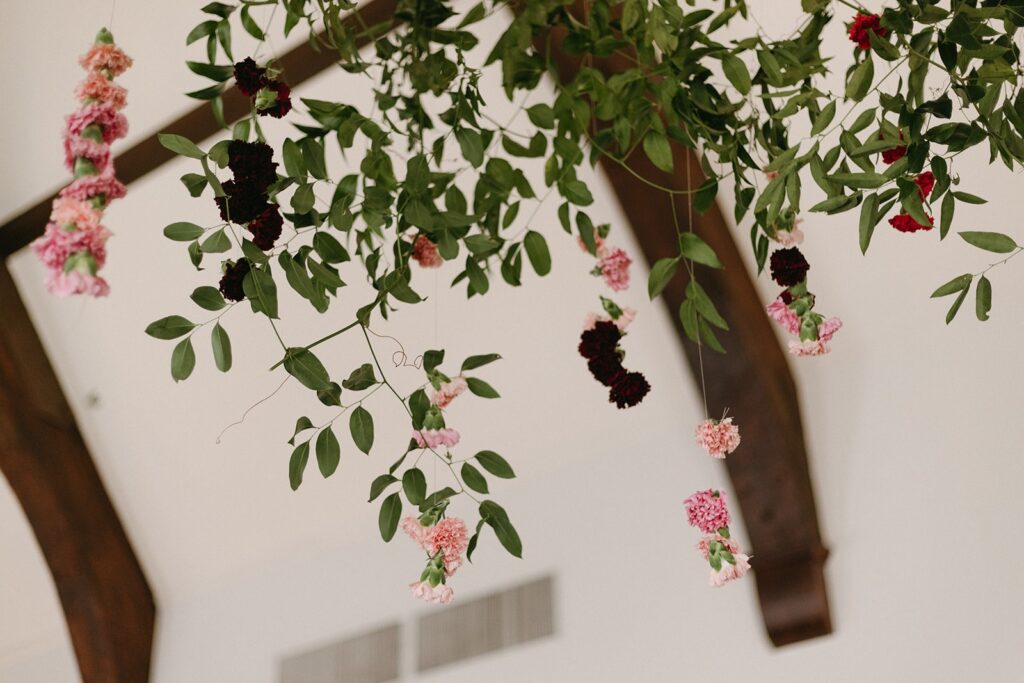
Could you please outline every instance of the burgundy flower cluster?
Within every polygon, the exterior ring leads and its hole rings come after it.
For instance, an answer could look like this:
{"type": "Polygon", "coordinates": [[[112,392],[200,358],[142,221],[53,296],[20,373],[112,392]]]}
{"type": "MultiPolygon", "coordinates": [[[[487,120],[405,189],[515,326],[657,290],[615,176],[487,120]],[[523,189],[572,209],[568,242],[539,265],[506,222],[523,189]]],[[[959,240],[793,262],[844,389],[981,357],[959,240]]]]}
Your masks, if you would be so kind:
{"type": "Polygon", "coordinates": [[[623,352],[617,347],[623,333],[613,321],[599,321],[590,329],[583,331],[578,349],[581,355],[588,360],[588,367],[591,373],[601,384],[610,387],[609,401],[616,404],[619,409],[635,406],[640,403],[650,390],[650,386],[642,373],[627,371],[622,364],[623,352]]]}
{"type": "Polygon", "coordinates": [[[272,161],[273,149],[264,142],[249,142],[234,139],[228,146],[228,165],[233,174],[233,179],[222,183],[226,196],[215,198],[223,220],[245,225],[252,234],[252,243],[265,252],[272,248],[282,232],[283,222],[278,205],[269,201],[267,190],[277,178],[277,163],[272,161]]]}
{"type": "Polygon", "coordinates": [[[234,74],[237,86],[243,94],[253,99],[258,114],[281,118],[291,110],[290,89],[288,85],[282,81],[268,76],[267,68],[258,66],[250,56],[234,65],[234,74]]]}
{"type": "Polygon", "coordinates": [[[224,268],[224,272],[219,284],[219,290],[225,299],[236,302],[241,301],[245,298],[243,284],[245,276],[251,271],[251,264],[245,257],[235,262],[228,262],[224,268]]]}

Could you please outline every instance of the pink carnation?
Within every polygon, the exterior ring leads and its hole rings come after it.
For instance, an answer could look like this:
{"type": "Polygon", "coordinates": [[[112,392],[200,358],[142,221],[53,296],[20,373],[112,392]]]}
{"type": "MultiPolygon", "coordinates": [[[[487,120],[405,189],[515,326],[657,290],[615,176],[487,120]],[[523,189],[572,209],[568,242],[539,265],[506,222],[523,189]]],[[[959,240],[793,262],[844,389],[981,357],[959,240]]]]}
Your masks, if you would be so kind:
{"type": "Polygon", "coordinates": [[[432,403],[439,408],[446,408],[452,401],[466,390],[468,386],[466,380],[461,376],[457,376],[450,382],[442,384],[439,390],[433,393],[432,399],[432,403]]]}
{"type": "Polygon", "coordinates": [[[636,314],[636,310],[628,307],[623,309],[618,319],[613,320],[610,316],[603,316],[593,313],[588,313],[584,320],[583,327],[583,331],[592,330],[598,322],[613,322],[623,333],[631,323],[635,320],[636,314]]]}
{"type": "Polygon", "coordinates": [[[66,231],[59,223],[51,222],[46,227],[44,235],[31,243],[31,247],[46,267],[57,272],[62,272],[65,262],[72,254],[85,252],[89,254],[95,262],[97,267],[102,267],[106,258],[105,244],[110,235],[108,231],[98,224],[94,227],[66,231]]]}
{"type": "Polygon", "coordinates": [[[65,135],[64,141],[65,157],[65,165],[69,171],[74,171],[75,160],[80,157],[88,159],[96,168],[100,174],[110,171],[111,157],[110,146],[105,143],[92,140],[76,135],[65,135]]]}
{"type": "Polygon", "coordinates": [[[74,270],[66,273],[56,271],[52,272],[46,283],[47,288],[50,293],[61,297],[79,294],[84,294],[96,297],[106,297],[109,292],[109,285],[103,278],[74,270]]]}
{"type": "Polygon", "coordinates": [[[823,321],[818,327],[818,337],[821,342],[826,343],[830,341],[835,334],[842,326],[842,322],[839,318],[831,317],[823,321]]]}
{"type": "Polygon", "coordinates": [[[602,275],[607,285],[614,291],[621,291],[628,288],[629,280],[629,267],[632,261],[625,251],[620,248],[614,248],[605,256],[598,263],[602,275]]]}
{"type": "Polygon", "coordinates": [[[710,546],[711,542],[716,541],[722,544],[728,552],[735,555],[739,552],[740,548],[738,543],[730,537],[725,537],[717,534],[701,537],[696,546],[704,559],[708,561],[710,554],[710,546]]]}
{"type": "Polygon", "coordinates": [[[817,356],[824,355],[832,351],[821,338],[816,340],[794,341],[789,341],[789,351],[792,355],[800,357],[805,356],[817,356]]]}
{"type": "Polygon", "coordinates": [[[127,188],[114,177],[112,168],[108,167],[107,171],[101,175],[85,176],[76,179],[60,192],[60,197],[66,197],[83,201],[102,195],[105,203],[124,197],[127,188]]]}
{"type": "Polygon", "coordinates": [[[67,224],[73,224],[81,230],[85,230],[98,227],[100,218],[99,212],[87,202],[65,197],[58,197],[53,204],[50,220],[60,226],[67,224]]]}
{"type": "Polygon", "coordinates": [[[713,457],[723,459],[728,454],[732,453],[740,444],[741,439],[738,426],[732,424],[732,417],[718,421],[710,419],[701,422],[696,429],[697,443],[713,457]]]}
{"type": "Polygon", "coordinates": [[[783,302],[781,298],[777,298],[765,308],[770,318],[774,320],[784,328],[788,333],[796,335],[800,333],[800,321],[798,316],[783,302]]]}
{"type": "Polygon", "coordinates": [[[417,545],[426,550],[428,548],[427,541],[430,531],[430,527],[424,527],[417,518],[410,516],[406,516],[400,523],[401,528],[417,545]]]}
{"type": "Polygon", "coordinates": [[[106,43],[95,44],[85,55],[80,57],[79,62],[82,68],[91,71],[102,71],[107,73],[111,76],[117,76],[123,73],[132,66],[133,60],[114,44],[106,43]]]}
{"type": "Polygon", "coordinates": [[[127,92],[125,88],[114,83],[101,73],[97,72],[90,72],[85,79],[76,87],[75,97],[81,101],[91,101],[110,104],[115,109],[119,110],[125,108],[127,101],[127,92]]]}
{"type": "Polygon", "coordinates": [[[795,225],[789,230],[777,230],[772,238],[783,247],[792,247],[801,244],[804,240],[804,233],[795,225]]]}
{"type": "Polygon", "coordinates": [[[723,560],[720,569],[716,570],[712,567],[710,572],[709,585],[716,587],[720,587],[731,581],[741,578],[747,574],[750,568],[749,559],[748,555],[741,553],[733,553],[735,564],[723,560]]]}
{"type": "Polygon", "coordinates": [[[426,236],[421,234],[416,239],[414,243],[411,258],[417,262],[422,268],[438,268],[442,266],[444,261],[438,250],[436,245],[426,236]]]}
{"type": "Polygon", "coordinates": [[[127,135],[128,129],[128,120],[109,103],[93,103],[84,106],[70,115],[66,117],[66,130],[69,136],[79,136],[88,125],[97,124],[102,128],[104,142],[108,144],[127,135]]]}
{"type": "Polygon", "coordinates": [[[448,586],[444,584],[434,587],[427,581],[421,581],[410,584],[410,589],[415,597],[426,602],[440,604],[450,604],[454,598],[453,590],[448,586]]]}
{"type": "Polygon", "coordinates": [[[430,530],[426,540],[428,553],[435,555],[438,551],[443,553],[446,576],[452,576],[463,563],[463,556],[468,544],[468,533],[464,521],[458,518],[445,518],[430,530]]]}
{"type": "Polygon", "coordinates": [[[696,527],[707,534],[717,534],[718,530],[729,525],[730,517],[724,492],[709,490],[695,492],[683,502],[686,507],[690,526],[696,527]]]}
{"type": "Polygon", "coordinates": [[[413,436],[419,448],[429,448],[433,449],[443,447],[451,448],[458,444],[460,437],[459,433],[455,430],[450,428],[433,429],[414,431],[413,436]]]}

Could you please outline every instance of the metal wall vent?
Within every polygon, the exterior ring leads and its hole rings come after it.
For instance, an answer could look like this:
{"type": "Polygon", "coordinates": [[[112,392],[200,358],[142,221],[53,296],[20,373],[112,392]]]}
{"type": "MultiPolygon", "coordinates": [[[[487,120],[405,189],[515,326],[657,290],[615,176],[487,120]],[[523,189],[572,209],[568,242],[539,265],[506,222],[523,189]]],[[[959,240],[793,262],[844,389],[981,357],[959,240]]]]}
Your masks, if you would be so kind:
{"type": "Polygon", "coordinates": [[[452,607],[423,615],[418,621],[418,645],[417,670],[424,671],[554,634],[553,597],[553,578],[548,576],[519,586],[470,601],[457,603],[452,607]]]}
{"type": "Polygon", "coordinates": [[[281,683],[383,683],[399,678],[400,640],[400,625],[394,624],[384,628],[285,659],[281,666],[281,683]]]}

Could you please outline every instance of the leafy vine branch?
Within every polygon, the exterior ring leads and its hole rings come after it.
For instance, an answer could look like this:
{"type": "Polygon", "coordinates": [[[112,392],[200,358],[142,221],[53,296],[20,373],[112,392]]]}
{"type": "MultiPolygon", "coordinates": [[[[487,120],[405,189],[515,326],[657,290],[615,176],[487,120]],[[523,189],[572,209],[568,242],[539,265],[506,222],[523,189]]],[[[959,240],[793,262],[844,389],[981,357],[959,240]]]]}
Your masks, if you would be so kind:
{"type": "MultiPolygon", "coordinates": [[[[487,382],[466,374],[498,358],[493,354],[469,357],[456,375],[442,372],[443,350],[423,353],[424,385],[405,397],[386,378],[369,335],[369,324],[422,301],[415,272],[450,264],[469,297],[486,295],[497,278],[516,288],[524,283],[524,258],[539,277],[552,269],[547,226],[538,224],[540,206],[556,195],[559,226],[599,261],[594,269],[616,292],[628,285],[629,256],[604,244],[610,229],[588,215],[595,198],[579,171],[603,158],[665,195],[672,208],[679,253],[653,264],[647,284],[652,300],[684,269],[689,282],[678,316],[693,342],[717,351],[731,326],[699,283],[702,268],[723,267],[713,249],[678,218],[676,200],[686,200],[688,213],[707,211],[728,181],[735,198],[735,221],[750,225],[750,243],[760,273],[767,265],[782,290],[766,311],[794,337],[788,346],[795,355],[823,355],[842,322],[821,314],[808,283],[800,214],[859,211],[860,249],[866,253],[882,220],[914,240],[933,231],[946,238],[958,206],[986,201],[961,188],[960,154],[983,146],[1011,170],[1024,162],[1024,97],[1018,41],[1024,13],[1021,0],[895,0],[877,16],[849,0],[801,0],[805,18],[787,38],[773,40],[760,30],[743,0],[617,0],[501,2],[483,0],[460,14],[445,0],[399,0],[392,19],[368,26],[351,0],[244,0],[208,3],[186,43],[205,43],[204,61],[187,61],[188,69],[213,83],[188,95],[210,102],[230,135],[205,150],[181,136],[162,135],[163,145],[200,165],[180,179],[192,197],[211,196],[224,222],[211,229],[180,221],[165,228],[167,238],[184,243],[196,269],[207,258],[223,255],[221,279],[193,291],[195,304],[214,312],[247,300],[251,312],[268,320],[285,354],[269,370],[281,369],[341,413],[318,427],[305,415],[296,423],[288,472],[297,489],[312,451],[324,477],[335,471],[341,453],[333,422],[346,412],[354,445],[368,454],[374,442],[374,422],[364,402],[383,386],[401,403],[413,433],[405,453],[371,485],[371,501],[400,483],[380,504],[380,534],[389,541],[400,525],[427,553],[427,566],[413,589],[420,597],[445,602],[453,596],[447,580],[474,549],[485,524],[512,555],[521,555],[521,541],[503,508],[491,500],[484,471],[497,478],[514,477],[511,466],[492,450],[456,460],[449,451],[461,437],[446,424],[446,409],[465,390],[487,399],[499,396],[487,382]],[[301,99],[302,121],[296,123],[287,77],[272,60],[235,59],[231,26],[239,26],[263,45],[274,19],[283,17],[284,36],[303,25],[318,48],[333,53],[341,70],[361,76],[372,91],[372,103],[301,99]],[[286,345],[277,289],[285,283],[320,314],[329,315],[332,304],[351,307],[340,328],[304,345],[286,345]],[[338,384],[313,350],[358,326],[371,358],[338,384]],[[854,55],[839,95],[824,84],[833,56],[824,52],[824,30],[839,15],[845,22],[854,55]],[[238,122],[223,121],[222,93],[231,81],[252,101],[251,115],[238,122]],[[487,68],[500,73],[508,119],[484,102],[479,84],[487,68]],[[418,460],[428,451],[450,470],[455,486],[429,489],[418,460]],[[452,498],[463,493],[479,505],[475,534],[446,511],[452,498]],[[510,23],[494,45],[481,47],[477,26],[498,11],[507,11],[510,23]],[[278,150],[267,143],[260,117],[288,118],[295,128],[278,150]],[[343,272],[365,280],[374,290],[368,301],[345,298],[343,272]],[[705,181],[693,188],[690,170],[675,167],[693,153],[705,181]],[[579,68],[569,75],[557,71],[555,52],[577,58],[579,68]],[[528,178],[520,159],[544,159],[543,178],[528,178]],[[358,400],[342,405],[341,392],[367,392],[358,400]],[[639,171],[641,154],[662,176],[639,171]],[[419,516],[400,521],[405,502],[419,516]]],[[[590,319],[579,349],[620,408],[638,404],[650,387],[641,374],[626,372],[619,343],[635,313],[602,296],[606,319],[590,319]]],[[[701,546],[716,585],[743,575],[749,565],[729,531],[724,494],[709,490],[687,499],[692,523],[707,534],[701,546]]],[[[932,296],[957,295],[946,321],[951,321],[974,285],[979,320],[991,310],[990,270],[1024,250],[1012,237],[995,232],[958,231],[968,245],[1008,256],[980,273],[959,275],[932,296]]],[[[192,373],[194,322],[170,315],[147,328],[152,337],[180,340],[172,353],[172,377],[181,381],[192,373]]],[[[697,435],[709,453],[722,458],[740,443],[732,417],[702,422],[697,435]]],[[[212,344],[219,369],[230,369],[230,342],[217,317],[212,344]]]]}

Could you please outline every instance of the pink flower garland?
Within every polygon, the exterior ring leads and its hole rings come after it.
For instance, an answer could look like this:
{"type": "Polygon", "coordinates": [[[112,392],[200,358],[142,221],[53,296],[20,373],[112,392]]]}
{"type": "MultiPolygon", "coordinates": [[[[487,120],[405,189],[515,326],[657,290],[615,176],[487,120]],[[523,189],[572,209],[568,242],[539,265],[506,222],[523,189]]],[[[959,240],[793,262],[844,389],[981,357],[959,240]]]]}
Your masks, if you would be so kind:
{"type": "Polygon", "coordinates": [[[463,556],[468,548],[468,530],[463,520],[458,518],[448,518],[442,519],[432,526],[423,520],[408,515],[401,522],[400,527],[413,541],[427,553],[429,560],[419,580],[410,584],[410,588],[414,596],[422,600],[433,603],[448,604],[454,599],[454,594],[447,581],[462,565],[464,561],[463,556]]]}
{"type": "Polygon", "coordinates": [[[705,533],[695,546],[702,556],[710,565],[709,586],[719,587],[746,575],[750,568],[750,556],[741,552],[738,542],[731,537],[728,527],[730,517],[724,492],[710,489],[696,492],[684,501],[690,524],[705,533]]]}
{"type": "Polygon", "coordinates": [[[111,233],[100,224],[102,213],[112,200],[122,198],[127,190],[116,178],[110,148],[110,143],[127,135],[127,119],[118,111],[126,105],[126,90],[111,81],[131,66],[132,60],[114,44],[110,31],[100,29],[93,47],[79,61],[88,74],[74,92],[82,107],[66,118],[64,145],[66,167],[74,174],[74,180],[60,192],[43,235],[30,246],[50,272],[47,281],[48,291],[59,296],[84,294],[96,297],[106,296],[109,292],[108,283],[96,273],[106,262],[106,242],[111,233]]]}

